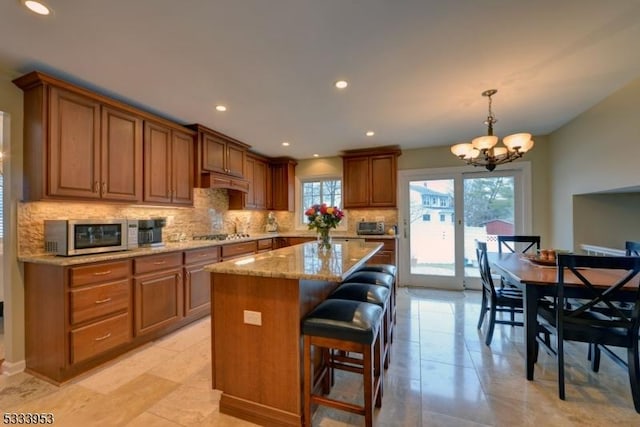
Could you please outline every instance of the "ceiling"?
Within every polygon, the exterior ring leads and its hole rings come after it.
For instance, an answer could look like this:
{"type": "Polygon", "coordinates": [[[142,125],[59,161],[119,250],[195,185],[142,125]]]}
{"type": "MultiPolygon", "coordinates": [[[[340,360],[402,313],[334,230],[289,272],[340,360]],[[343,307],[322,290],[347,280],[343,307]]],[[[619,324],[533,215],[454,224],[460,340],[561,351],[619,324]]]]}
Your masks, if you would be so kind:
{"type": "Polygon", "coordinates": [[[640,75],[640,2],[636,0],[454,0],[108,0],[46,0],[55,13],[47,18],[28,12],[18,0],[0,1],[0,69],[12,77],[37,69],[90,88],[184,124],[199,122],[251,145],[255,151],[270,156],[287,155],[298,159],[337,155],[340,150],[398,144],[404,149],[448,145],[484,134],[487,103],[480,92],[495,87],[499,92],[493,99],[493,109],[498,121],[494,131],[501,136],[525,130],[537,135],[548,134],[640,75]],[[333,83],[344,78],[351,84],[344,90],[335,89],[333,83]],[[218,103],[229,107],[223,114],[214,110],[218,103]],[[367,129],[377,132],[373,137],[364,136],[367,129]]]}

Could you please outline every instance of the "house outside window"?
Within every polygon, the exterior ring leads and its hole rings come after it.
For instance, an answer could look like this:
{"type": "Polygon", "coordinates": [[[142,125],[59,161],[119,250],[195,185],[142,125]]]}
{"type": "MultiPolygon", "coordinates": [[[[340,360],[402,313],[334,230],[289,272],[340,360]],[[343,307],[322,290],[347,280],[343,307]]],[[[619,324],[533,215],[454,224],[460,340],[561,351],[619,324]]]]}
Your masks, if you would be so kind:
{"type": "Polygon", "coordinates": [[[431,215],[429,214],[423,214],[423,222],[424,220],[426,222],[431,221],[431,215]]]}
{"type": "Polygon", "coordinates": [[[440,214],[440,222],[445,222],[446,220],[446,215],[444,214],[440,214]]]}

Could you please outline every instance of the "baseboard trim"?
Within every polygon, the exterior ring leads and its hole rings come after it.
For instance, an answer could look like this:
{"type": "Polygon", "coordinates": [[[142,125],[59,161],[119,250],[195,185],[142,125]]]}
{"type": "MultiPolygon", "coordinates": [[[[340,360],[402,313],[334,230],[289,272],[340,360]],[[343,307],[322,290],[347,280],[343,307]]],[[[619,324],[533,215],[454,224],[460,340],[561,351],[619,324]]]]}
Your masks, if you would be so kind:
{"type": "Polygon", "coordinates": [[[16,362],[9,362],[5,359],[0,367],[0,374],[8,376],[12,376],[22,372],[26,369],[26,361],[24,360],[16,362]]]}

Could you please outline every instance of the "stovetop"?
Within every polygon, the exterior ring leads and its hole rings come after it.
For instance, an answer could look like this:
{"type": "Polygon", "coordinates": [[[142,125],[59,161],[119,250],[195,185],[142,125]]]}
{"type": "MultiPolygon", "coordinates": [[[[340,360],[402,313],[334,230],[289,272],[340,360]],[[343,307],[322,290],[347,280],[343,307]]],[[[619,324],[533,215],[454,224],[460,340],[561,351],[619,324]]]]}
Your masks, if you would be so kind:
{"type": "Polygon", "coordinates": [[[236,240],[240,239],[249,238],[250,236],[249,234],[237,233],[229,234],[223,233],[218,234],[214,234],[198,235],[191,236],[193,240],[215,240],[219,241],[232,240],[236,240]]]}

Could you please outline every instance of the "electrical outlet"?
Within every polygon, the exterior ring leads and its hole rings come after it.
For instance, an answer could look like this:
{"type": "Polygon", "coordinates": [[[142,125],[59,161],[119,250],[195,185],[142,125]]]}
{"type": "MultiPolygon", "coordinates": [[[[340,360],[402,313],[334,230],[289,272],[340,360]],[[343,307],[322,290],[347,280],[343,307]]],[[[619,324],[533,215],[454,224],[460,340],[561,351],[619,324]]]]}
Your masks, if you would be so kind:
{"type": "Polygon", "coordinates": [[[175,217],[171,215],[170,215],[166,217],[166,225],[169,226],[173,226],[175,217]]]}
{"type": "Polygon", "coordinates": [[[246,310],[244,310],[244,323],[253,325],[260,326],[262,325],[261,312],[246,310]]]}

